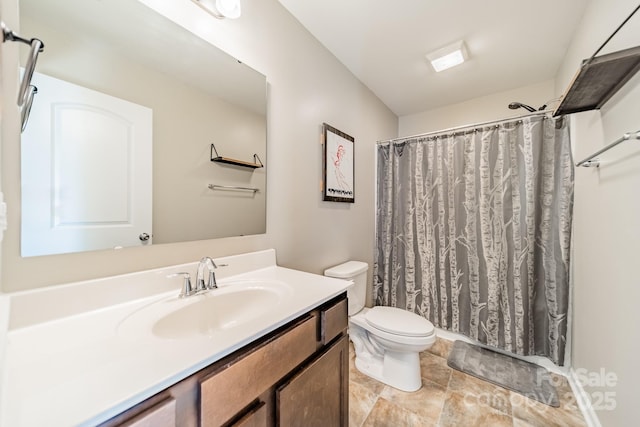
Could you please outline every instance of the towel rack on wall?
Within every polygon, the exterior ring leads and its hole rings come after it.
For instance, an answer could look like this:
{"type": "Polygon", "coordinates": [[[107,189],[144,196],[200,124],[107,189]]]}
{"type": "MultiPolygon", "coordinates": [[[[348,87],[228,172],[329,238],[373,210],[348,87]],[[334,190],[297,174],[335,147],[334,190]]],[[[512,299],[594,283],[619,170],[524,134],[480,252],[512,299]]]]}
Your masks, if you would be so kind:
{"type": "Polygon", "coordinates": [[[626,133],[620,138],[598,151],[589,156],[576,164],[576,167],[582,166],[583,167],[599,167],[601,161],[596,157],[603,153],[625,141],[632,139],[640,140],[640,130],[632,133],[626,133]]]}
{"type": "Polygon", "coordinates": [[[24,68],[24,72],[18,93],[17,102],[18,107],[21,107],[21,128],[24,132],[35,94],[37,93],[37,89],[31,82],[36,65],[38,56],[44,49],[44,43],[39,39],[35,38],[27,39],[20,36],[5,26],[4,22],[0,22],[2,34],[2,42],[10,41],[23,43],[30,46],[30,53],[24,68]]]}
{"type": "Polygon", "coordinates": [[[254,187],[231,186],[224,185],[208,184],[208,188],[212,190],[219,189],[228,190],[247,191],[251,191],[255,194],[257,192],[259,192],[259,189],[254,187]]]}

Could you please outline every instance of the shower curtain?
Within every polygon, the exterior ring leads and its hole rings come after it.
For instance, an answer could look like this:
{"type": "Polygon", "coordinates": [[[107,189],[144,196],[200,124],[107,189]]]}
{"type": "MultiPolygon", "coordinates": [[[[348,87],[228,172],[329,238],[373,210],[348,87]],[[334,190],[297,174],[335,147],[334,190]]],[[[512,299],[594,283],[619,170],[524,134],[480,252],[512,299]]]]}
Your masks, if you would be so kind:
{"type": "Polygon", "coordinates": [[[564,364],[569,290],[569,261],[573,198],[573,170],[567,121],[539,115],[497,124],[459,129],[452,133],[433,134],[380,143],[377,147],[377,175],[376,250],[374,268],[374,304],[399,307],[422,315],[438,327],[463,334],[485,344],[520,355],[543,355],[559,365],[564,364]]]}

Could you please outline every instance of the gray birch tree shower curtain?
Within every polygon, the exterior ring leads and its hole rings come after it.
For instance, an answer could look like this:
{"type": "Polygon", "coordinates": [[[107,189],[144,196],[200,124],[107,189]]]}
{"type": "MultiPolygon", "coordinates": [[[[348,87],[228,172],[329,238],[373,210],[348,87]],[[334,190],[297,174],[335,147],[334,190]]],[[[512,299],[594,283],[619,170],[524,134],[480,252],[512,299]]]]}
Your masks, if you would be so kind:
{"type": "Polygon", "coordinates": [[[569,258],[573,197],[573,170],[567,121],[543,116],[534,116],[497,125],[456,130],[453,134],[443,133],[381,143],[377,146],[376,252],[374,266],[374,304],[399,307],[422,315],[438,327],[463,334],[488,345],[522,355],[543,355],[560,365],[564,363],[569,292],[569,258]]]}

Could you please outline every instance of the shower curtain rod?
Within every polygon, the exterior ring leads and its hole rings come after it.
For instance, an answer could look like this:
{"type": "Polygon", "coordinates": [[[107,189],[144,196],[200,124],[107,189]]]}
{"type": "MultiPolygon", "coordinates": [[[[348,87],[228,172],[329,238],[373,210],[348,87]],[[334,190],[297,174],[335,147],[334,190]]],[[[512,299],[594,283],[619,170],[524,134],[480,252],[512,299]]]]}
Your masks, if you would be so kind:
{"type": "Polygon", "coordinates": [[[547,115],[550,119],[553,111],[536,111],[536,112],[514,117],[478,123],[468,124],[431,132],[385,140],[376,141],[378,145],[396,142],[396,141],[442,134],[454,132],[463,129],[471,127],[484,127],[508,122],[521,120],[525,118],[543,115],[547,115]]]}

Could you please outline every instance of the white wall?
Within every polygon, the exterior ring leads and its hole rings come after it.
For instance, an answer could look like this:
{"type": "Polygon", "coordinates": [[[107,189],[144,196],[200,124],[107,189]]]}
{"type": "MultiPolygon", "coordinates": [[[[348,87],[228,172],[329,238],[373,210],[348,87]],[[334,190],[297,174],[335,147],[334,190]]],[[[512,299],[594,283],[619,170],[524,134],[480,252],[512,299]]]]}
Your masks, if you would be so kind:
{"type": "MultiPolygon", "coordinates": [[[[359,259],[371,263],[373,256],[373,146],[377,139],[396,137],[398,118],[286,12],[276,0],[244,1],[242,18],[235,20],[216,20],[189,1],[144,0],[148,5],[197,32],[226,52],[267,76],[269,86],[267,168],[267,234],[261,235],[127,249],[24,259],[19,257],[19,193],[17,189],[19,174],[15,166],[7,172],[7,162],[15,162],[19,154],[18,111],[11,97],[3,97],[2,147],[3,151],[3,191],[13,194],[9,199],[9,229],[3,245],[3,263],[2,290],[11,291],[91,278],[192,261],[206,254],[214,257],[273,247],[277,249],[279,265],[320,273],[324,268],[347,259],[359,259]],[[320,128],[324,121],[355,138],[356,163],[355,170],[355,204],[322,203],[320,189],[322,153],[320,143],[320,128]]],[[[16,92],[18,45],[2,50],[3,83],[9,92],[16,92]]],[[[2,0],[3,19],[13,28],[17,28],[16,0],[2,0]]]]}
{"type": "MultiPolygon", "coordinates": [[[[575,186],[573,260],[574,307],[573,322],[572,365],[574,370],[589,373],[599,380],[601,369],[618,377],[616,387],[586,386],[585,390],[596,407],[598,419],[603,426],[635,425],[640,417],[640,409],[637,402],[640,373],[637,366],[640,344],[637,330],[640,323],[640,281],[638,271],[640,232],[640,142],[629,141],[600,156],[603,162],[600,168],[575,168],[575,186]],[[612,401],[617,407],[612,411],[605,408],[612,401]]],[[[575,160],[579,161],[628,132],[640,130],[640,76],[636,76],[599,111],[580,113],[572,116],[572,138],[575,160]]],[[[637,6],[637,0],[591,0],[557,77],[557,90],[562,92],[578,69],[581,60],[590,57],[614,30],[637,6]]],[[[603,51],[605,53],[640,45],[640,13],[637,13],[603,51]]]]}
{"type": "MultiPolygon", "coordinates": [[[[540,83],[469,100],[464,102],[426,111],[412,115],[400,116],[399,121],[399,136],[408,136],[460,126],[527,114],[525,109],[512,110],[507,107],[509,103],[516,101],[538,108],[554,98],[554,80],[549,80],[540,83]]],[[[548,104],[550,109],[558,103],[554,102],[548,104]]]]}

